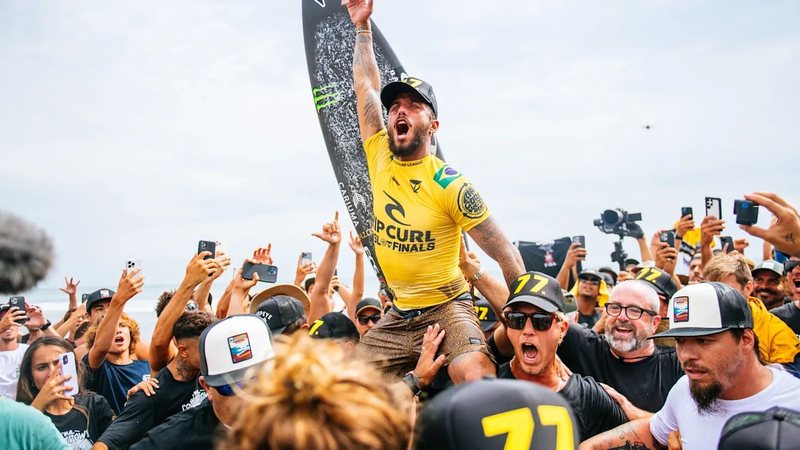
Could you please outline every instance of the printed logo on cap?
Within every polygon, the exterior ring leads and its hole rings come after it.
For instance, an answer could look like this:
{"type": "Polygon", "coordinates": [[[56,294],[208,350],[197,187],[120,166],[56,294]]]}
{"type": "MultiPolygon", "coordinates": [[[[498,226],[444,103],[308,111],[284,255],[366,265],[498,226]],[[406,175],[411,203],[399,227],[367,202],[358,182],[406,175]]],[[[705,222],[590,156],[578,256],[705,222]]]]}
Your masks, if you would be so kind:
{"type": "Polygon", "coordinates": [[[405,83],[413,87],[414,88],[416,88],[422,84],[422,81],[412,77],[401,80],[405,83]]]}
{"type": "Polygon", "coordinates": [[[227,339],[232,362],[236,364],[253,358],[253,355],[248,335],[246,332],[238,335],[228,337],[227,339]]]}
{"type": "Polygon", "coordinates": [[[681,297],[675,297],[673,300],[673,309],[674,321],[675,323],[688,322],[689,320],[689,296],[683,296],[681,297]]]}
{"type": "Polygon", "coordinates": [[[110,296],[110,292],[107,290],[104,289],[100,291],[100,297],[108,297],[110,296]]]}

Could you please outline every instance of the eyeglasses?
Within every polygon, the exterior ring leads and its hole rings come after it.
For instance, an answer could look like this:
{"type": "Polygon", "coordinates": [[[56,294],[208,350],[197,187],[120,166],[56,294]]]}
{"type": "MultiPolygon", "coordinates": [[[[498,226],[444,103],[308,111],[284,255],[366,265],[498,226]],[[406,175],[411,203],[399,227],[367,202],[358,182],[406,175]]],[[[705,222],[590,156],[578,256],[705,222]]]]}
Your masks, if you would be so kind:
{"type": "Polygon", "coordinates": [[[619,317],[624,309],[626,317],[632,320],[636,320],[642,317],[643,313],[653,316],[657,315],[658,313],[652,310],[642,308],[635,306],[623,306],[617,303],[607,303],[605,306],[606,313],[610,316],[615,317],[619,317]]]}
{"type": "Polygon", "coordinates": [[[359,315],[357,318],[358,322],[362,325],[366,325],[371,321],[377,324],[380,319],[381,319],[381,315],[379,314],[376,314],[372,315],[359,315]]]}
{"type": "Polygon", "coordinates": [[[234,385],[238,386],[239,389],[243,389],[246,384],[248,380],[243,380],[230,384],[213,387],[218,391],[220,395],[228,397],[236,395],[234,385]]]}
{"type": "Polygon", "coordinates": [[[515,330],[521,330],[525,328],[525,325],[529,317],[530,317],[534,330],[539,331],[546,331],[550,329],[555,318],[553,314],[539,313],[533,313],[527,314],[523,312],[506,312],[504,315],[508,327],[515,330]]]}
{"type": "Polygon", "coordinates": [[[583,282],[595,285],[599,285],[600,284],[600,280],[599,279],[586,277],[587,278],[579,278],[580,281],[583,282]]]}

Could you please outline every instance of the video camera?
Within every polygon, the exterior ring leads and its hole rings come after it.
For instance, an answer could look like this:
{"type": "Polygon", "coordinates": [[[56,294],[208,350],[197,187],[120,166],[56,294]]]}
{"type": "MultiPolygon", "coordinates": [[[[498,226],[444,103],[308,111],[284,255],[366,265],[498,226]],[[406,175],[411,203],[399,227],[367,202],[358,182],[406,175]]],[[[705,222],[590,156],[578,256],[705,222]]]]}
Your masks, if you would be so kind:
{"type": "Polygon", "coordinates": [[[628,236],[636,238],[640,237],[641,229],[635,222],[643,220],[641,213],[630,213],[620,208],[608,209],[603,212],[600,219],[594,219],[593,224],[605,234],[616,234],[621,237],[628,236]]]}

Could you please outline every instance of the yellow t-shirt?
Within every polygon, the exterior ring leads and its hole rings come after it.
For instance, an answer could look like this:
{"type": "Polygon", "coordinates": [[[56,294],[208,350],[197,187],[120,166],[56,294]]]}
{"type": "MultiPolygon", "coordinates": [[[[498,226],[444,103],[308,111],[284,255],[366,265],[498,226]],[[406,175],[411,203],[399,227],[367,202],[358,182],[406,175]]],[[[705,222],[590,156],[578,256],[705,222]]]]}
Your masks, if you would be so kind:
{"type": "Polygon", "coordinates": [[[375,221],[372,225],[376,255],[386,279],[396,298],[394,304],[401,309],[417,309],[440,304],[457,297],[469,289],[458,266],[462,230],[468,231],[488,218],[490,213],[475,187],[461,174],[433,154],[419,160],[403,162],[394,159],[388,145],[388,135],[385,129],[368,138],[364,145],[372,189],[375,221]]]}
{"type": "Polygon", "coordinates": [[[800,352],[800,339],[781,319],[769,312],[761,300],[755,297],[749,297],[748,302],[752,312],[754,323],[753,329],[759,340],[759,349],[762,359],[769,363],[793,364],[796,355],[800,352]]]}

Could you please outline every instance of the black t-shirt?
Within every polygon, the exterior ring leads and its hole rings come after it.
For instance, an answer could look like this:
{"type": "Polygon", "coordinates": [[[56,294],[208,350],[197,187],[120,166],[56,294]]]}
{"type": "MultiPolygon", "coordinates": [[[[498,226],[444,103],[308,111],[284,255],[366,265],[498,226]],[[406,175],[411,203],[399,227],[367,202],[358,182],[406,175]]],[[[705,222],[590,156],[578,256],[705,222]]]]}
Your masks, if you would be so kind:
{"type": "Polygon", "coordinates": [[[214,439],[217,435],[217,429],[220,423],[215,414],[210,402],[207,398],[198,406],[174,415],[160,425],[150,430],[144,438],[132,446],[130,450],[167,449],[185,448],[198,449],[214,449],[214,439]]]}
{"type": "Polygon", "coordinates": [[[114,413],[105,398],[93,392],[88,392],[75,395],[75,405],[70,411],[63,415],[53,415],[45,411],[44,413],[50,419],[72,449],[89,449],[96,441],[113,420],[114,413]]]}
{"type": "Polygon", "coordinates": [[[199,405],[207,396],[205,392],[199,385],[196,379],[184,382],[175,380],[168,367],[164,367],[156,376],[159,383],[154,395],[148,397],[144,392],[138,392],[129,399],[120,415],[110,427],[103,434],[100,441],[107,445],[109,449],[126,449],[144,437],[149,430],[159,425],[173,415],[199,405]]]}
{"type": "Polygon", "coordinates": [[[800,312],[792,301],[776,308],[771,309],[769,312],[778,317],[788,325],[796,334],[800,334],[800,312]]]}
{"type": "MultiPolygon", "coordinates": [[[[621,408],[594,379],[574,373],[569,379],[564,387],[558,392],[570,405],[579,424],[579,432],[581,441],[585,440],[600,433],[614,428],[629,421],[621,408]]],[[[511,370],[510,363],[501,365],[498,371],[498,378],[516,379],[511,370]]]]}
{"type": "Polygon", "coordinates": [[[106,360],[96,369],[92,369],[88,362],[88,352],[82,359],[84,367],[85,384],[87,388],[105,397],[116,414],[120,413],[127,399],[127,393],[133,386],[150,377],[150,367],[148,361],[138,360],[133,360],[130,364],[124,365],[113,364],[106,360]]]}
{"type": "Polygon", "coordinates": [[[577,323],[583,325],[584,327],[591,328],[598,322],[602,315],[599,311],[591,315],[584,315],[577,310],[577,323]]]}
{"type": "Polygon", "coordinates": [[[558,350],[558,356],[573,372],[592,377],[599,382],[609,385],[626,397],[636,406],[650,412],[656,412],[661,409],[671,388],[684,374],[674,348],[656,346],[654,354],[642,360],[634,362],[624,362],[613,355],[610,346],[603,336],[582,327],[570,325],[569,329],[558,350]]]}
{"type": "Polygon", "coordinates": [[[493,333],[486,341],[488,347],[490,352],[491,352],[495,359],[495,361],[498,366],[503,364],[509,362],[513,356],[511,357],[504,356],[500,351],[498,347],[493,333]]]}

